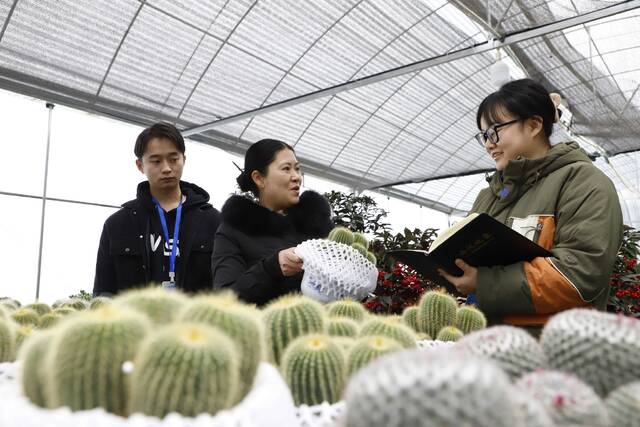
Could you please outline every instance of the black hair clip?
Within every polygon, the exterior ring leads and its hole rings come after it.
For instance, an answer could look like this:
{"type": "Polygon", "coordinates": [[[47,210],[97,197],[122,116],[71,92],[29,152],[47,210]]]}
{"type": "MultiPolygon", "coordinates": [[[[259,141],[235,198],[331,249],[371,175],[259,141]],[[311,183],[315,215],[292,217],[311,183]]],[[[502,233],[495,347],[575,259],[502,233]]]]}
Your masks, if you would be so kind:
{"type": "Polygon", "coordinates": [[[242,173],[244,173],[244,170],[237,165],[234,161],[232,161],[233,165],[242,173]]]}

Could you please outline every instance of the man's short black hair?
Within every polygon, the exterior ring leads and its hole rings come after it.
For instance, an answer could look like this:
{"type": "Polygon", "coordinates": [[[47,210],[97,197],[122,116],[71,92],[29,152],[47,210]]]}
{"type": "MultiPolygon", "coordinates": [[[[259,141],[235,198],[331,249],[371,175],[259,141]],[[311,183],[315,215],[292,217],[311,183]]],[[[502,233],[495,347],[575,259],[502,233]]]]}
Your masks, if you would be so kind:
{"type": "Polygon", "coordinates": [[[177,128],[172,124],[163,122],[159,122],[143,130],[137,138],[134,149],[134,153],[138,160],[142,158],[149,142],[154,138],[167,139],[174,143],[177,150],[183,154],[185,153],[185,145],[183,137],[177,128]]]}

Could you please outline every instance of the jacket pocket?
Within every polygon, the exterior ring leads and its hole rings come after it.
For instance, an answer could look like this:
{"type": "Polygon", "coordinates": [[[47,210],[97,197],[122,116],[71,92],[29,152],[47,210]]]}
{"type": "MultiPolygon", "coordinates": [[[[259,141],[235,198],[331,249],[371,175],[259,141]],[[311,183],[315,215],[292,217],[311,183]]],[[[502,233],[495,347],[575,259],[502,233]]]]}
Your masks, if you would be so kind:
{"type": "Polygon", "coordinates": [[[110,254],[114,264],[118,289],[121,290],[145,285],[146,281],[145,274],[145,269],[149,267],[144,264],[141,248],[140,239],[134,239],[128,238],[126,239],[112,239],[110,243],[110,254]]]}
{"type": "Polygon", "coordinates": [[[188,262],[188,268],[185,273],[184,290],[190,292],[213,290],[213,284],[211,266],[211,261],[213,249],[213,239],[205,240],[198,240],[196,239],[191,246],[188,262]]]}
{"type": "Polygon", "coordinates": [[[141,255],[139,239],[112,239],[110,243],[110,254],[114,256],[141,255]]]}

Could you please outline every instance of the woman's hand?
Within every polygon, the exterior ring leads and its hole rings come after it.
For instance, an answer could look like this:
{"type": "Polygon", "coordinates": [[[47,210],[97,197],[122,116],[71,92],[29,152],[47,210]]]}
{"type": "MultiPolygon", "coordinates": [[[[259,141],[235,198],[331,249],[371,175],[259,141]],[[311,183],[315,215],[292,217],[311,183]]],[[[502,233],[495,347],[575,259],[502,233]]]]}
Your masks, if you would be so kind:
{"type": "Polygon", "coordinates": [[[455,286],[458,292],[464,295],[467,295],[471,293],[475,293],[477,289],[477,279],[478,269],[465,263],[462,259],[456,259],[455,264],[464,271],[462,276],[453,276],[442,270],[438,270],[439,274],[455,286]]]}
{"type": "Polygon", "coordinates": [[[294,275],[298,273],[302,270],[303,262],[301,258],[296,255],[294,246],[290,248],[286,249],[279,252],[278,257],[279,264],[282,272],[285,277],[289,277],[294,275]]]}

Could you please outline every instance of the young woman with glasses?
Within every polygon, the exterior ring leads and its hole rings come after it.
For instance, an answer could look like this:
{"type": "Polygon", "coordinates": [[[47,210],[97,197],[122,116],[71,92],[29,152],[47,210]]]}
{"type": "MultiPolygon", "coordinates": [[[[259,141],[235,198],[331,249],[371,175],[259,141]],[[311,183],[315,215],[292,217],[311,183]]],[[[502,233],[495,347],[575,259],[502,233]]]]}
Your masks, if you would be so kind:
{"type": "Polygon", "coordinates": [[[479,307],[496,323],[511,324],[539,329],[552,314],[575,307],[592,307],[605,310],[609,291],[609,281],[622,235],[622,214],[616,191],[611,181],[592,162],[576,142],[562,143],[552,147],[549,141],[556,118],[556,108],[546,88],[531,79],[521,79],[506,84],[483,100],[477,111],[478,132],[474,137],[495,163],[496,171],[488,180],[490,185],[479,193],[471,211],[489,214],[552,252],[553,256],[504,266],[474,268],[460,260],[455,261],[465,273],[458,278],[441,272],[463,294],[475,293],[479,307]]]}

